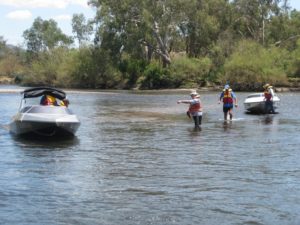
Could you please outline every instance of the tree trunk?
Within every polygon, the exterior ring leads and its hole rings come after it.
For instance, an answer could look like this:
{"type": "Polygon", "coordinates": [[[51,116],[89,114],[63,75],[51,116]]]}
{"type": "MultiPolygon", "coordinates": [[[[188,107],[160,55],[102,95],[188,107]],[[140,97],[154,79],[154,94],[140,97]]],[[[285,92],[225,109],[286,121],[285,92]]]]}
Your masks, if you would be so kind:
{"type": "Polygon", "coordinates": [[[157,22],[154,22],[154,29],[153,29],[155,37],[158,43],[159,47],[159,48],[156,52],[162,57],[163,63],[164,66],[169,65],[171,63],[171,59],[169,54],[167,50],[167,48],[163,42],[161,37],[159,33],[159,29],[158,24],[157,22]]]}

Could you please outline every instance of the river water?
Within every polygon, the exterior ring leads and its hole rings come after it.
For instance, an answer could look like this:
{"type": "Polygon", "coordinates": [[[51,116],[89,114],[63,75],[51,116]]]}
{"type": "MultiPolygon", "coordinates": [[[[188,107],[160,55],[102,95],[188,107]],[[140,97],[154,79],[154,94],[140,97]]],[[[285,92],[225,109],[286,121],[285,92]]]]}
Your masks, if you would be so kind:
{"type": "Polygon", "coordinates": [[[281,103],[277,114],[268,116],[245,114],[242,103],[248,93],[237,93],[240,103],[238,108],[234,110],[234,121],[224,124],[221,105],[217,104],[218,92],[202,92],[201,96],[204,107],[203,123],[201,131],[194,131],[192,122],[185,114],[188,105],[176,104],[177,99],[189,99],[188,92],[69,92],[70,108],[80,117],[81,125],[74,139],[52,141],[23,139],[12,136],[8,131],[6,126],[18,108],[20,96],[17,92],[4,92],[0,93],[1,128],[0,133],[0,223],[9,225],[14,224],[30,225],[49,224],[70,225],[68,224],[139,225],[199,225],[237,224],[266,225],[300,225],[300,126],[299,93],[280,93],[281,103]]]}

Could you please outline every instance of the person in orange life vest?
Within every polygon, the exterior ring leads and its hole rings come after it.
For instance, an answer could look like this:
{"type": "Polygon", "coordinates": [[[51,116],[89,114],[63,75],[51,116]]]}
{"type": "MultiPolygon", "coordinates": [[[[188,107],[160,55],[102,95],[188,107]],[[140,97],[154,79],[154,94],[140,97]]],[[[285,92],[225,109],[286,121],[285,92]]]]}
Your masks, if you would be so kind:
{"type": "Polygon", "coordinates": [[[223,99],[223,106],[224,120],[228,120],[227,119],[229,113],[230,119],[231,121],[233,117],[233,106],[234,104],[236,108],[238,106],[237,102],[237,98],[235,94],[232,90],[228,84],[226,84],[221,94],[220,93],[219,101],[219,105],[223,99]]]}
{"type": "Polygon", "coordinates": [[[56,98],[50,95],[43,95],[40,101],[40,104],[43,105],[49,105],[58,106],[56,99],[56,98]]]}
{"type": "Polygon", "coordinates": [[[266,84],[262,87],[264,88],[264,93],[265,109],[265,113],[273,113],[273,114],[275,113],[273,105],[273,101],[274,93],[272,86],[270,84],[266,84]]]}
{"type": "Polygon", "coordinates": [[[193,119],[195,124],[195,128],[197,128],[201,125],[202,121],[202,105],[200,100],[200,96],[196,91],[192,91],[190,94],[190,95],[192,99],[190,100],[179,100],[178,99],[177,104],[183,103],[188,104],[190,105],[188,110],[187,113],[187,114],[190,118],[191,115],[193,119]]]}

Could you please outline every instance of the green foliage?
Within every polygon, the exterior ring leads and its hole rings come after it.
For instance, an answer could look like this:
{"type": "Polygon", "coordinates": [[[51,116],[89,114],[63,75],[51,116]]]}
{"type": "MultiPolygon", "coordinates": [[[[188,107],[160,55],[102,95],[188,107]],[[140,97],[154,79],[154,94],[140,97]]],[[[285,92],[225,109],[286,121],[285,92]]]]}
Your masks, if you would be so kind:
{"type": "Polygon", "coordinates": [[[24,61],[23,52],[24,52],[21,48],[17,47],[13,47],[6,45],[6,41],[4,41],[3,37],[0,36],[0,76],[3,76],[9,79],[10,79],[14,80],[16,76],[21,76],[24,72],[25,69],[23,61],[24,61]]]}
{"type": "Polygon", "coordinates": [[[231,56],[226,62],[224,68],[224,75],[220,77],[221,81],[224,83],[228,81],[232,84],[244,84],[249,87],[257,83],[263,83],[267,82],[275,85],[278,84],[283,84],[287,81],[286,77],[285,68],[287,64],[287,57],[284,51],[280,49],[275,47],[268,49],[266,49],[256,42],[250,41],[244,41],[240,42],[231,56]]]}
{"type": "Polygon", "coordinates": [[[108,52],[102,49],[95,49],[87,47],[84,48],[80,48],[78,52],[74,56],[72,64],[74,68],[70,71],[72,79],[74,80],[74,85],[78,87],[89,88],[110,88],[117,87],[121,80],[121,75],[113,65],[108,52]]]}
{"type": "Polygon", "coordinates": [[[289,63],[288,70],[288,76],[292,78],[300,78],[300,39],[298,39],[297,44],[297,46],[295,50],[291,52],[289,63]]]}
{"type": "Polygon", "coordinates": [[[153,89],[168,88],[177,87],[176,82],[167,69],[162,67],[159,63],[155,62],[153,62],[147,66],[144,72],[144,76],[143,78],[139,80],[140,86],[140,88],[145,89],[153,89]]]}
{"type": "Polygon", "coordinates": [[[275,17],[274,15],[270,21],[268,25],[268,40],[267,40],[269,45],[274,44],[281,47],[290,50],[288,51],[293,51],[297,46],[297,41],[299,37],[300,21],[300,12],[294,10],[289,14],[279,14],[281,15],[275,17]]]}
{"type": "Polygon", "coordinates": [[[25,75],[22,82],[25,84],[40,85],[44,85],[55,86],[58,75],[58,69],[62,62],[64,61],[66,52],[64,49],[59,49],[55,50],[46,52],[40,54],[38,59],[34,60],[28,70],[26,76],[25,75]]]}
{"type": "Polygon", "coordinates": [[[86,19],[84,15],[82,14],[74,14],[72,18],[72,31],[77,39],[80,46],[84,41],[88,41],[93,29],[92,23],[90,21],[86,21],[86,19]]]}
{"type": "Polygon", "coordinates": [[[23,73],[24,71],[24,67],[17,56],[17,55],[11,53],[7,53],[0,61],[0,76],[4,76],[8,77],[13,78],[17,75],[19,75],[23,73]]]}
{"type": "Polygon", "coordinates": [[[140,60],[134,59],[127,57],[126,57],[120,62],[119,67],[119,69],[122,74],[123,79],[126,84],[127,87],[131,87],[135,86],[137,81],[142,74],[145,69],[147,64],[144,60],[140,60]]]}
{"type": "Polygon", "coordinates": [[[23,36],[25,40],[27,48],[27,51],[33,54],[36,54],[43,51],[50,50],[56,47],[61,46],[69,46],[73,41],[71,37],[69,37],[62,32],[60,28],[58,28],[57,23],[53,20],[52,19],[48,20],[43,20],[39,17],[35,19],[31,28],[26,30],[23,32],[23,36]]]}
{"type": "Polygon", "coordinates": [[[4,36],[0,36],[0,55],[1,57],[3,53],[6,48],[6,42],[3,37],[4,36]]]}
{"type": "Polygon", "coordinates": [[[210,59],[206,57],[202,58],[189,58],[185,56],[182,56],[178,55],[176,56],[175,56],[172,64],[170,67],[170,71],[172,75],[176,80],[180,80],[180,86],[183,87],[190,87],[195,85],[199,86],[203,86],[208,78],[210,73],[210,70],[212,66],[212,63],[210,59]]]}
{"type": "Polygon", "coordinates": [[[191,57],[196,57],[205,56],[208,52],[209,47],[218,39],[218,35],[221,31],[220,28],[224,23],[226,16],[223,15],[228,12],[228,8],[224,3],[224,1],[216,0],[211,1],[187,1],[187,10],[186,12],[187,22],[180,25],[181,29],[186,36],[186,44],[187,54],[191,57]]]}
{"type": "Polygon", "coordinates": [[[37,60],[33,61],[22,81],[23,84],[39,85],[43,85],[63,87],[99,88],[109,88],[116,87],[119,83],[121,79],[120,74],[110,63],[109,55],[102,50],[97,50],[86,47],[75,50],[70,50],[62,48],[58,48],[41,54],[37,60]]]}

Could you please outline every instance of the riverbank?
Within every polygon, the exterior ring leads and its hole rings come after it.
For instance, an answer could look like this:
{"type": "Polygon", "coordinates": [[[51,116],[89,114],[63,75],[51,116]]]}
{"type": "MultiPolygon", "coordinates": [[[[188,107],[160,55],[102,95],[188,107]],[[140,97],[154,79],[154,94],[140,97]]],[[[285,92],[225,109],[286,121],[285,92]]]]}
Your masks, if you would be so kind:
{"type": "MultiPolygon", "coordinates": [[[[223,86],[212,86],[210,87],[202,87],[186,88],[164,89],[153,89],[149,90],[137,89],[122,90],[118,89],[81,89],[75,88],[77,89],[69,88],[59,88],[64,90],[68,93],[76,93],[80,92],[82,93],[86,92],[86,93],[113,92],[120,92],[124,91],[125,92],[129,91],[143,93],[151,93],[156,92],[168,94],[177,93],[188,93],[192,90],[196,90],[201,93],[202,92],[211,92],[215,91],[217,92],[223,90],[223,86]]],[[[0,93],[19,93],[28,87],[26,87],[18,86],[13,84],[0,84],[0,93]]],[[[300,92],[300,87],[274,87],[275,92],[281,93],[286,92],[300,92]]],[[[261,92],[264,90],[237,90],[233,88],[234,91],[241,92],[261,92]]]]}

